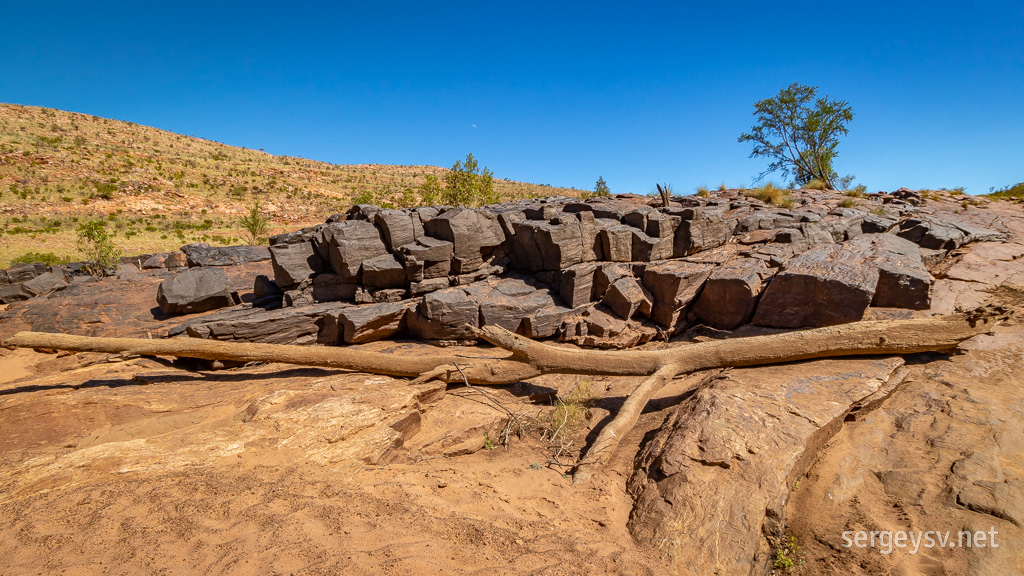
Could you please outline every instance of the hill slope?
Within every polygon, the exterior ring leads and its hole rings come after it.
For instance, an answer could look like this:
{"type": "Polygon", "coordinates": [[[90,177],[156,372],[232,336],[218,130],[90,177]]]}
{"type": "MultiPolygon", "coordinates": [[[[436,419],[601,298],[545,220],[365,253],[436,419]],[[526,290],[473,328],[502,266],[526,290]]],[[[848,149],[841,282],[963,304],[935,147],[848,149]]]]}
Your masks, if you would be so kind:
{"type": "MultiPolygon", "coordinates": [[[[258,195],[275,231],[323,221],[328,214],[344,210],[356,200],[401,206],[419,203],[418,189],[429,174],[442,179],[448,169],[431,166],[339,165],[293,157],[277,156],[121,121],[45,108],[0,103],[0,251],[0,267],[26,252],[52,252],[62,257],[78,257],[74,230],[82,219],[104,217],[118,233],[118,241],[128,254],[173,249],[185,241],[240,242],[243,235],[236,219],[258,195]]],[[[582,191],[496,179],[495,187],[502,199],[556,195],[580,196],[582,191]]]]}

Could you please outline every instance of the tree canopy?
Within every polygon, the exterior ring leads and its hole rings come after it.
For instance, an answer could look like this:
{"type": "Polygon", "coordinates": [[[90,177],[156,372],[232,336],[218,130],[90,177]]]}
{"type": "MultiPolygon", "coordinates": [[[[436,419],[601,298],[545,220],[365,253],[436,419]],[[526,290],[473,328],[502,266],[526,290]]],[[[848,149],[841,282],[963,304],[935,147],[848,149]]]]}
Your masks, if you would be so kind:
{"type": "Polygon", "coordinates": [[[792,174],[795,184],[802,185],[818,178],[832,189],[837,178],[833,165],[840,136],[847,134],[847,123],[853,119],[853,112],[847,102],[827,98],[816,98],[818,88],[794,83],[779,92],[775,97],[758,101],[754,106],[756,122],[750,133],[744,133],[739,137],[738,142],[753,142],[754,147],[750,157],[766,157],[772,160],[767,169],[759,175],[759,180],[770,173],[780,170],[784,178],[792,174]]]}

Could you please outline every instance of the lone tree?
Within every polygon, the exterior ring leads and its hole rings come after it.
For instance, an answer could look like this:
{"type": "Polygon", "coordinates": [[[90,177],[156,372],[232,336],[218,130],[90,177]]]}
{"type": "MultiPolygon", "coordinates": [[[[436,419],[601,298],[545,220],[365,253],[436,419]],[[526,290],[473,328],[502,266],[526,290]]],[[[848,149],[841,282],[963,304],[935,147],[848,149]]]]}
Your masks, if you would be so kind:
{"type": "Polygon", "coordinates": [[[781,171],[784,178],[792,174],[796,185],[805,185],[816,178],[832,189],[837,176],[832,164],[838,153],[836,149],[841,135],[847,134],[846,124],[853,119],[853,112],[847,102],[816,97],[817,88],[793,83],[773,98],[760,100],[755,105],[755,115],[757,122],[750,133],[744,133],[739,137],[738,142],[754,142],[754,147],[750,157],[764,156],[773,159],[766,170],[758,176],[759,180],[771,172],[781,171]]]}
{"type": "Polygon", "coordinates": [[[596,182],[594,192],[595,196],[606,196],[610,195],[610,190],[606,182],[603,178],[603,176],[599,176],[596,182]]]}

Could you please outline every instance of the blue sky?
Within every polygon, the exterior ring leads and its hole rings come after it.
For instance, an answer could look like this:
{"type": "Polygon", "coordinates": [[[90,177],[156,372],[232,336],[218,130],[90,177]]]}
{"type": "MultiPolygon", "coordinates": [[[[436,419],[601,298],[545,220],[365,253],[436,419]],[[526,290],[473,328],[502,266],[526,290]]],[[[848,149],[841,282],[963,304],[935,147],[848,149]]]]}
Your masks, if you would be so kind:
{"type": "Polygon", "coordinates": [[[590,189],[601,174],[614,192],[651,193],[656,182],[671,182],[677,192],[690,192],[698,185],[749,185],[768,161],[748,158],[751,146],[736,139],[753,125],[753,103],[794,82],[818,86],[821,94],[847,101],[856,113],[835,164],[839,175],[853,173],[872,190],[966,186],[972,194],[1024,180],[1024,2],[818,2],[646,3],[420,2],[284,3],[8,3],[2,10],[4,24],[0,39],[0,101],[57,108],[125,120],[240,146],[337,163],[427,164],[449,166],[470,151],[499,177],[590,189]]]}

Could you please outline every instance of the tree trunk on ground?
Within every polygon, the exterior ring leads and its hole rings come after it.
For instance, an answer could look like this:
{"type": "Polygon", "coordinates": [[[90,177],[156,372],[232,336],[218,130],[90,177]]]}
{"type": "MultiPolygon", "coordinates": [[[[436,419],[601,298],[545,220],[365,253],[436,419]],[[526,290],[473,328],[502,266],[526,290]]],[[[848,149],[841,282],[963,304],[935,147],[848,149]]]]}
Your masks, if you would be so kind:
{"type": "Polygon", "coordinates": [[[646,402],[664,384],[680,374],[705,369],[772,364],[835,356],[904,354],[955,349],[962,340],[990,331],[1009,316],[1003,308],[990,308],[922,319],[870,321],[764,336],[720,340],[675,346],[660,350],[606,351],[576,349],[536,342],[491,325],[477,331],[478,336],[510,353],[502,358],[471,358],[449,354],[398,357],[355,347],[323,347],[227,342],[188,338],[160,339],[99,338],[23,331],[8,339],[3,346],[133,355],[152,355],[249,362],[271,362],[337,368],[385,375],[489,385],[508,384],[550,373],[650,376],[630,396],[613,421],[604,428],[576,471],[576,482],[582,482],[609,459],[619,439],[633,428],[646,402]]]}

